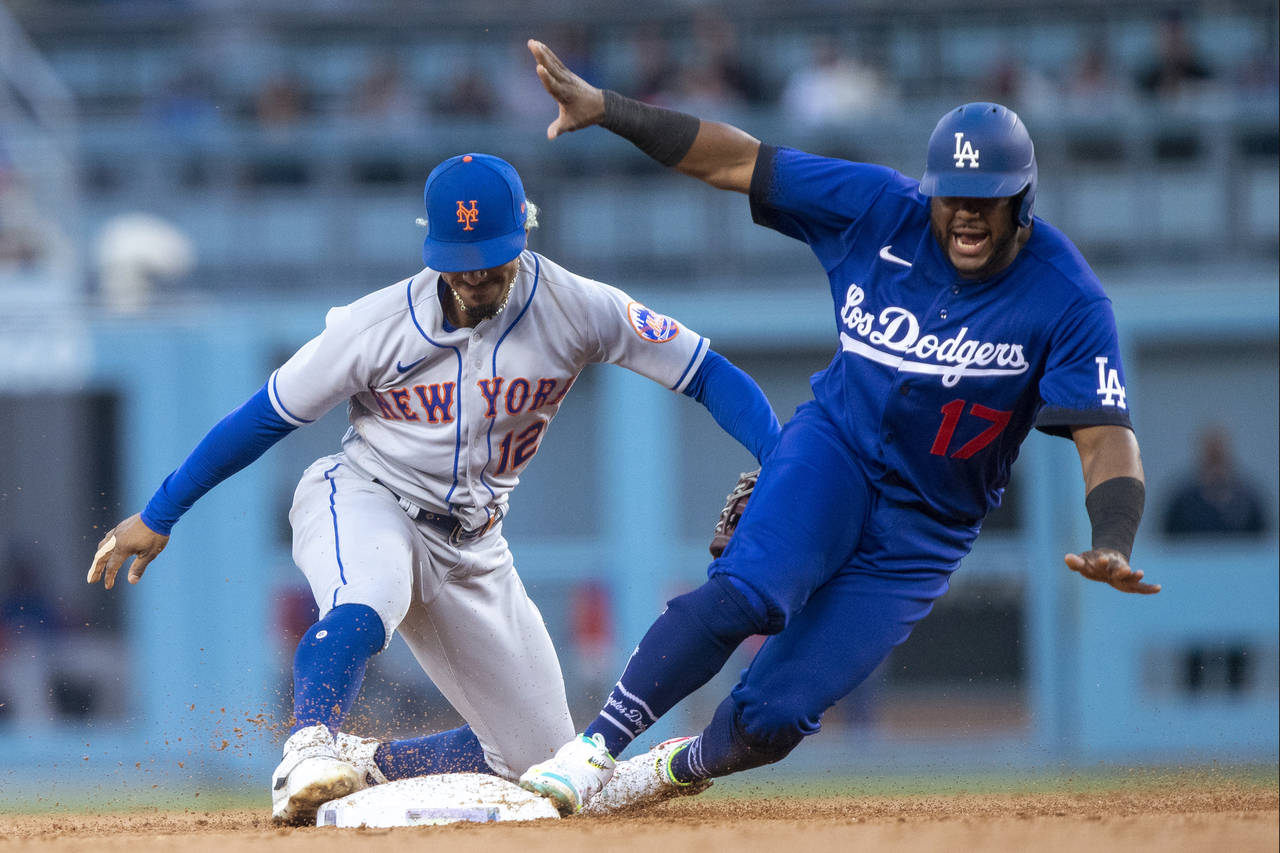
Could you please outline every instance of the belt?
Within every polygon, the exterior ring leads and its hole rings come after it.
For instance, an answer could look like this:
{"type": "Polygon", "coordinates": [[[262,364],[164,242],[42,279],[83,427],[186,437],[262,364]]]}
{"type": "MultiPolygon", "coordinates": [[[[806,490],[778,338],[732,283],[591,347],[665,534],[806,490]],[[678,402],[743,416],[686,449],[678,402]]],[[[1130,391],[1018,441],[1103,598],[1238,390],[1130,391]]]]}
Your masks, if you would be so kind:
{"type": "Polygon", "coordinates": [[[449,543],[454,545],[481,538],[496,524],[502,520],[504,513],[500,505],[488,514],[488,520],[481,526],[474,529],[464,528],[458,519],[451,515],[433,512],[424,508],[399,494],[377,478],[373,478],[373,482],[387,490],[397,501],[402,510],[414,521],[426,523],[448,536],[449,543]]]}

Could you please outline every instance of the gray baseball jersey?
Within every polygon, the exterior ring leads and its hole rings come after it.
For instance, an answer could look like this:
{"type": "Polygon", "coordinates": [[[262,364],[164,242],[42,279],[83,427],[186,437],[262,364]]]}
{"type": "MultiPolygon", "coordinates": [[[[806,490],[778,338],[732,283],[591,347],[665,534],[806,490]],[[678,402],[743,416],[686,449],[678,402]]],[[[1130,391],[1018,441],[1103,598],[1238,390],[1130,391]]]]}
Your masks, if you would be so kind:
{"type": "Polygon", "coordinates": [[[532,252],[525,251],[505,310],[473,328],[449,328],[436,292],[437,272],[427,269],[412,278],[329,312],[325,329],[272,375],[269,384],[271,401],[282,418],[296,425],[308,423],[349,398],[351,428],[342,442],[349,462],[421,506],[456,515],[469,528],[487,520],[487,509],[504,505],[577,375],[588,363],[607,362],[621,365],[679,392],[685,388],[708,350],[708,339],[630,299],[622,290],[576,275],[532,252]]]}
{"type": "Polygon", "coordinates": [[[443,314],[435,271],[429,270],[328,313],[325,329],[272,374],[267,387],[277,413],[292,424],[307,424],[347,399],[351,426],[343,439],[342,452],[313,463],[298,485],[291,514],[294,558],[308,580],[323,614],[339,604],[362,603],[380,613],[388,641],[397,628],[427,673],[477,734],[491,767],[512,779],[574,735],[559,665],[543,621],[516,574],[500,521],[507,500],[576,377],[588,363],[618,363],[677,392],[685,388],[709,349],[706,338],[636,302],[616,288],[578,276],[526,250],[504,310],[474,327],[452,328],[443,314]],[[404,502],[432,513],[454,515],[466,529],[485,532],[460,541],[440,525],[407,515],[404,502]]]}

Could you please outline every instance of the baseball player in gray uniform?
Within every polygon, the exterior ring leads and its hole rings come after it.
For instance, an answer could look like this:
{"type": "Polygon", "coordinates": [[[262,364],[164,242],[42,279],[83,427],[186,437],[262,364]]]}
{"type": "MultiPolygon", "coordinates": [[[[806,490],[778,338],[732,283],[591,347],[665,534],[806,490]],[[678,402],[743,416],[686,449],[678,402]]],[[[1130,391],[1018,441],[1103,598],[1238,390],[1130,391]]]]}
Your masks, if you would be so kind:
{"type": "Polygon", "coordinates": [[[120,523],[101,540],[87,579],[111,587],[120,568],[132,557],[128,578],[134,584],[165,546],[172,527],[201,495],[251,462],[292,429],[310,423],[345,400],[351,421],[338,453],[315,461],[301,477],[290,514],[294,559],[309,583],[322,616],[300,642],[294,660],[294,725],[272,780],[273,819],[284,824],[311,821],[319,804],[380,781],[441,772],[484,772],[514,780],[574,735],[560,667],[542,618],[521,583],[501,528],[509,497],[578,374],[588,363],[615,363],[703,402],[721,426],[762,460],[777,443],[779,424],[757,383],[710,348],[706,338],[607,285],[576,275],[526,248],[527,230],[537,222],[515,169],[495,156],[468,153],[442,162],[426,180],[425,270],[328,313],[324,330],[275,371],[256,394],[216,425],[155,493],[144,510],[120,523]],[[367,663],[398,631],[430,679],[468,723],[460,729],[383,744],[339,732],[358,693],[367,663]]]}

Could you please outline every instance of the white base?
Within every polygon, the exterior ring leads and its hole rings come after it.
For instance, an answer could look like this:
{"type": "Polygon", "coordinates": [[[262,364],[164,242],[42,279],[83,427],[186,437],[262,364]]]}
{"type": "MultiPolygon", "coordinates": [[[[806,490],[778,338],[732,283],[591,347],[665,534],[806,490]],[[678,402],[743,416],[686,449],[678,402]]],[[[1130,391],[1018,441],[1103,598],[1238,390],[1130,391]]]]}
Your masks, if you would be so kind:
{"type": "Polygon", "coordinates": [[[462,773],[426,776],[395,781],[372,787],[324,804],[317,810],[316,825],[346,828],[438,825],[465,821],[476,822],[519,821],[560,817],[551,800],[521,789],[515,784],[491,775],[462,773]]]}

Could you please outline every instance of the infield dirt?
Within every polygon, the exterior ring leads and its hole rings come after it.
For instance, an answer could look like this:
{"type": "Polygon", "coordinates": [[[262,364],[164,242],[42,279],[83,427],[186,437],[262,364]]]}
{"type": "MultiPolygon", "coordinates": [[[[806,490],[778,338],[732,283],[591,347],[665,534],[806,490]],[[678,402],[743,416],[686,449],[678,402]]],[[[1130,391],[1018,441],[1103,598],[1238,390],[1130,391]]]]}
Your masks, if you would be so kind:
{"type": "Polygon", "coordinates": [[[273,827],[265,810],[187,811],[143,811],[119,814],[63,813],[0,815],[0,847],[26,851],[131,851],[213,850],[222,853],[293,851],[347,853],[447,850],[451,853],[489,853],[511,850],[533,853],[670,853],[677,851],[732,851],[736,853],[808,853],[812,851],[1032,851],[1036,853],[1129,851],[1280,851],[1280,790],[1225,785],[1179,790],[1000,795],[860,796],[703,797],[669,803],[638,814],[539,822],[372,830],[273,827]]]}

